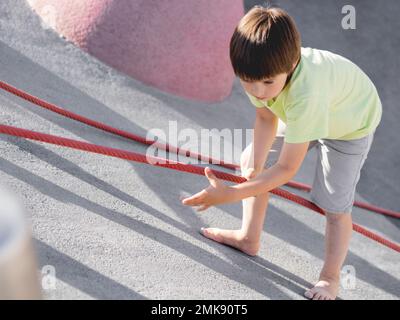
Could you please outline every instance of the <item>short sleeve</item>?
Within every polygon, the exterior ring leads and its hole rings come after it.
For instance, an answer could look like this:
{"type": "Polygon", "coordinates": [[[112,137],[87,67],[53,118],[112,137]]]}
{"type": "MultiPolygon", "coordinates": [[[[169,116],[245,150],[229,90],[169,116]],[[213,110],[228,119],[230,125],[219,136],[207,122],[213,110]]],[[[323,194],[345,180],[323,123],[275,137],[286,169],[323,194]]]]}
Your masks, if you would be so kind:
{"type": "Polygon", "coordinates": [[[326,97],[320,96],[312,96],[299,99],[291,104],[285,109],[285,113],[287,121],[284,141],[288,143],[301,143],[321,139],[327,137],[329,133],[329,101],[326,97]]]}
{"type": "Polygon", "coordinates": [[[250,101],[254,106],[258,108],[262,108],[266,106],[259,100],[255,97],[246,92],[247,96],[248,96],[250,101]]]}

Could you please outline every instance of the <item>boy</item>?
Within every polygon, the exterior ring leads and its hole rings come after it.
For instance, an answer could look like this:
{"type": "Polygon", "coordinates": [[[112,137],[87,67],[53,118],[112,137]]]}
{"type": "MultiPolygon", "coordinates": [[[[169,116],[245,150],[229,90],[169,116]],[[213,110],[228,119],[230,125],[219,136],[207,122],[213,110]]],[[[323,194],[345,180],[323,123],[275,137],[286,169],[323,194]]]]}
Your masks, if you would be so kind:
{"type": "Polygon", "coordinates": [[[209,168],[204,169],[210,183],[210,187],[181,201],[184,205],[199,206],[198,211],[202,211],[213,205],[242,200],[243,206],[242,228],[238,230],[227,230],[215,228],[202,229],[202,234],[213,240],[236,248],[251,256],[256,255],[260,245],[260,239],[269,198],[269,191],[286,183],[297,173],[308,150],[316,145],[318,160],[311,195],[312,201],[324,211],[327,217],[325,240],[325,259],[318,283],[304,293],[306,297],[315,300],[334,300],[338,293],[341,269],[347,253],[352,230],[351,212],[354,200],[356,185],[360,176],[360,172],[372,143],[375,130],[381,120],[382,106],[375,87],[370,80],[355,64],[340,56],[327,51],[301,47],[300,35],[292,18],[281,9],[256,6],[242,18],[235,30],[230,43],[230,55],[233,68],[248,96],[256,108],[253,143],[244,150],[241,157],[241,173],[248,181],[239,185],[228,186],[215,177],[209,168]],[[274,143],[274,148],[281,149],[279,159],[269,160],[265,170],[264,165],[274,143]],[[276,138],[278,118],[286,124],[285,136],[276,138]]]}

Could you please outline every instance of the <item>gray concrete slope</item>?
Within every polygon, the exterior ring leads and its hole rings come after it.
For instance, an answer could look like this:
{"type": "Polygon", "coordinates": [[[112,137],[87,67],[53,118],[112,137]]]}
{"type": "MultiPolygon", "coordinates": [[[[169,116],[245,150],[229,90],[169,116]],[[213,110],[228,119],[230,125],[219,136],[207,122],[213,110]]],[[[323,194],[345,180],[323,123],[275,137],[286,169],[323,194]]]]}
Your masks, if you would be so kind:
{"type": "MultiPolygon", "coordinates": [[[[56,268],[57,288],[45,292],[45,298],[53,299],[302,299],[303,291],[316,280],[323,261],[324,217],[279,197],[272,197],[264,229],[261,252],[257,257],[251,258],[233,249],[216,244],[202,237],[198,231],[201,226],[239,227],[241,220],[241,204],[223,205],[200,214],[180,204],[179,197],[196,192],[208,184],[205,178],[174,171],[1,135],[0,140],[0,182],[18,194],[28,211],[33,230],[40,267],[50,264],[56,268]]],[[[178,121],[179,128],[192,128],[199,132],[201,128],[251,128],[255,111],[236,82],[231,96],[221,103],[207,104],[189,101],[157,91],[119,73],[83,52],[41,25],[24,0],[3,0],[0,5],[0,79],[77,113],[141,135],[151,128],[168,129],[168,120],[178,121]]],[[[385,109],[383,121],[362,174],[357,197],[393,209],[399,209],[398,165],[399,143],[395,130],[399,114],[397,104],[399,94],[394,83],[398,62],[394,51],[400,47],[387,32],[399,24],[395,19],[400,7],[395,1],[386,1],[394,7],[387,12],[372,1],[364,1],[357,6],[359,15],[357,32],[340,30],[340,1],[322,6],[315,1],[282,1],[282,5],[294,15],[303,34],[304,44],[342,53],[361,65],[369,73],[381,92],[385,109]],[[376,36],[380,46],[370,39],[376,36]],[[385,14],[385,20],[377,16],[385,14]]],[[[341,299],[398,299],[400,295],[399,254],[358,234],[354,234],[346,264],[354,266],[357,273],[357,284],[355,290],[341,290],[341,299]]],[[[141,152],[147,151],[144,146],[75,122],[36,107],[7,93],[0,92],[0,118],[2,123],[113,147],[141,152]]],[[[354,220],[396,241],[400,241],[397,221],[354,208],[354,220]]],[[[296,179],[311,184],[315,163],[315,153],[311,150],[296,179]]]]}

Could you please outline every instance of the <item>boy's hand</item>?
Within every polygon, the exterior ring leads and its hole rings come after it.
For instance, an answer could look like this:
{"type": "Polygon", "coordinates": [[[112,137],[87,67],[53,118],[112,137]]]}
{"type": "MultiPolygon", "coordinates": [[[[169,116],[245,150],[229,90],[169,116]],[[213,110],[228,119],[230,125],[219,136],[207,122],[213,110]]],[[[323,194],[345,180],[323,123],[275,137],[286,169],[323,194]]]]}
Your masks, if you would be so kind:
{"type": "Polygon", "coordinates": [[[182,200],[182,204],[190,206],[199,206],[196,211],[203,211],[209,208],[209,207],[228,202],[233,201],[233,195],[234,189],[226,185],[219,179],[214,175],[209,167],[205,167],[205,174],[208,179],[210,183],[209,187],[189,197],[182,200]]]}
{"type": "Polygon", "coordinates": [[[247,180],[249,180],[254,178],[263,171],[261,170],[263,169],[250,168],[249,168],[241,175],[247,180]]]}

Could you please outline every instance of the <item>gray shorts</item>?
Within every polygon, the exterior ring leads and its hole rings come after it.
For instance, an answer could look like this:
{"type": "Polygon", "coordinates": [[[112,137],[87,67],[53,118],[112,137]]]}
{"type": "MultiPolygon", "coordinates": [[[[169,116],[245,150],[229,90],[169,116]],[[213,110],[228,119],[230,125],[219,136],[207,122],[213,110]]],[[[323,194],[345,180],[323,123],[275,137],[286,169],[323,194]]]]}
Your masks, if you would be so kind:
{"type": "MultiPolygon", "coordinates": [[[[317,155],[317,164],[315,170],[315,174],[310,195],[312,202],[322,209],[331,213],[351,213],[355,197],[356,187],[360,177],[360,172],[366,159],[374,137],[375,131],[367,136],[359,139],[351,140],[340,140],[322,139],[310,142],[309,150],[315,148],[317,155]]],[[[277,135],[268,157],[266,167],[272,166],[278,160],[280,152],[284,142],[284,137],[277,135]]]]}

